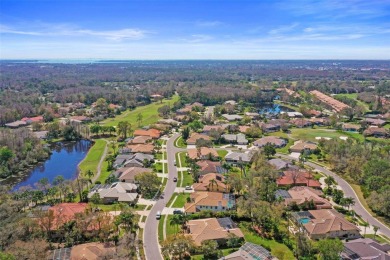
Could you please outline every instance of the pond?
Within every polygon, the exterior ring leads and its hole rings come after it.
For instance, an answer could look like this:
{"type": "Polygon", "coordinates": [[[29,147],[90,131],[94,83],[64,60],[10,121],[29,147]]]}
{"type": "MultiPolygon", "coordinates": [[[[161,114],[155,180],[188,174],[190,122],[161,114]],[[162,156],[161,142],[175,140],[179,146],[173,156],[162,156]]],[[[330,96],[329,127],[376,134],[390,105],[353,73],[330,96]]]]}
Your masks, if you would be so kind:
{"type": "Polygon", "coordinates": [[[52,153],[50,157],[44,162],[37,165],[29,172],[20,176],[10,178],[5,181],[4,184],[8,184],[15,185],[13,190],[16,190],[20,187],[28,185],[32,187],[41,179],[46,177],[51,184],[56,176],[61,175],[67,180],[72,180],[76,178],[78,173],[78,165],[85,157],[93,142],[86,140],[82,140],[74,142],[59,142],[55,143],[50,146],[52,153]]]}
{"type": "Polygon", "coordinates": [[[259,109],[258,111],[260,115],[269,116],[275,116],[281,113],[282,112],[291,112],[295,111],[289,108],[278,104],[272,103],[265,103],[261,107],[257,108],[259,109]]]}

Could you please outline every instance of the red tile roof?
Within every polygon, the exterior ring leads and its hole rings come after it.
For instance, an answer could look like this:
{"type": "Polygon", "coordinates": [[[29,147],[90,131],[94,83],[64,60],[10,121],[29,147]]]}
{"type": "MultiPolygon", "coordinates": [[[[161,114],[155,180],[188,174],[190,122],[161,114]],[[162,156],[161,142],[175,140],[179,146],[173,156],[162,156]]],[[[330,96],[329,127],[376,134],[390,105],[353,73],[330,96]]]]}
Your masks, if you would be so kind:
{"type": "Polygon", "coordinates": [[[319,181],[313,179],[313,175],[312,177],[309,172],[298,171],[296,170],[294,171],[287,171],[283,172],[283,175],[276,180],[278,186],[287,186],[291,185],[296,186],[306,186],[311,187],[318,188],[322,187],[319,181]]]}
{"type": "Polygon", "coordinates": [[[134,136],[149,136],[155,139],[159,138],[161,134],[161,132],[159,130],[155,129],[144,130],[142,129],[138,129],[134,131],[134,136]]]}

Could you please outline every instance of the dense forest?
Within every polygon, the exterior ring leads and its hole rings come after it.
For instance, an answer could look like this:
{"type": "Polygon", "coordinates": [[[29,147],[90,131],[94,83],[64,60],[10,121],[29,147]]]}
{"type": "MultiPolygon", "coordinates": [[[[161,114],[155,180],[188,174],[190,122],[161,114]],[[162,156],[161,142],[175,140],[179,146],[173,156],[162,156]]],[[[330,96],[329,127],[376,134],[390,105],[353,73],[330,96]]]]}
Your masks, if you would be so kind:
{"type": "Polygon", "coordinates": [[[6,129],[0,129],[0,178],[5,178],[13,173],[22,172],[32,165],[36,164],[38,161],[42,161],[49,156],[49,149],[45,148],[42,143],[40,139],[36,138],[31,131],[25,128],[12,130],[6,129]]]}

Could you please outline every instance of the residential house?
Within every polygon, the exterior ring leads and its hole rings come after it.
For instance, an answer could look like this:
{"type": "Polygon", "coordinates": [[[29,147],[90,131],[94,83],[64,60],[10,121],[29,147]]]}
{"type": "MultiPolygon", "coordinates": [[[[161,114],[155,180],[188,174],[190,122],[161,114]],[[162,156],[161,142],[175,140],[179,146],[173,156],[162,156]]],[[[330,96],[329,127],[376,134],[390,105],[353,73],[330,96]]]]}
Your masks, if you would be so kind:
{"type": "Polygon", "coordinates": [[[242,232],[234,222],[228,217],[224,218],[211,218],[203,219],[189,220],[186,224],[185,233],[192,238],[196,246],[200,246],[203,241],[213,240],[218,242],[219,245],[224,245],[230,237],[232,233],[233,234],[240,238],[244,239],[244,235],[242,232]]]}
{"type": "Polygon", "coordinates": [[[307,111],[307,113],[309,116],[316,117],[320,117],[322,116],[322,112],[317,110],[311,109],[307,111]]]}
{"type": "Polygon", "coordinates": [[[174,126],[172,127],[180,126],[182,123],[173,119],[162,119],[158,120],[159,125],[160,124],[164,124],[174,126]]]}
{"type": "Polygon", "coordinates": [[[263,137],[254,141],[253,145],[259,147],[263,147],[267,145],[268,144],[270,144],[278,148],[283,147],[287,144],[287,141],[284,139],[279,137],[271,136],[267,136],[263,137]]]}
{"type": "Polygon", "coordinates": [[[246,132],[251,126],[239,126],[239,132],[245,134],[246,132]]]}
{"type": "Polygon", "coordinates": [[[26,117],[22,118],[21,121],[25,121],[27,124],[38,123],[43,122],[44,120],[43,116],[38,116],[34,117],[30,117],[32,118],[26,117]]]}
{"type": "Polygon", "coordinates": [[[388,133],[387,129],[379,127],[368,127],[363,133],[364,136],[384,137],[387,137],[388,133]]]}
{"type": "Polygon", "coordinates": [[[136,136],[148,136],[154,139],[158,139],[160,137],[161,133],[159,130],[151,128],[151,129],[146,130],[142,129],[139,129],[135,130],[133,135],[136,136]]]}
{"type": "Polygon", "coordinates": [[[199,172],[201,175],[209,173],[219,173],[224,174],[222,173],[227,173],[227,170],[223,168],[220,162],[219,161],[201,160],[203,161],[198,161],[196,164],[200,167],[199,172]]]}
{"type": "Polygon", "coordinates": [[[66,223],[75,219],[76,214],[84,213],[86,210],[88,204],[86,203],[61,203],[53,206],[48,209],[48,210],[53,212],[53,217],[52,219],[48,219],[40,220],[41,222],[40,224],[51,230],[56,230],[63,226],[66,223]]]}
{"type": "Polygon", "coordinates": [[[275,132],[280,131],[281,127],[280,125],[271,123],[262,123],[259,125],[263,132],[266,133],[275,132]]]}
{"type": "Polygon", "coordinates": [[[237,251],[230,254],[219,259],[220,260],[277,260],[277,258],[272,256],[270,252],[262,246],[258,245],[248,242],[245,243],[245,244],[240,247],[237,251]]]}
{"type": "Polygon", "coordinates": [[[229,101],[225,101],[224,104],[228,104],[234,106],[238,103],[234,100],[227,100],[229,101]]]}
{"type": "Polygon", "coordinates": [[[302,118],[303,116],[303,114],[299,112],[295,112],[295,111],[293,112],[282,112],[282,114],[288,114],[286,115],[290,118],[302,118]]]}
{"type": "Polygon", "coordinates": [[[249,112],[245,112],[245,116],[249,117],[253,120],[256,120],[260,118],[260,114],[259,113],[249,112]]]}
{"type": "Polygon", "coordinates": [[[239,145],[244,145],[248,144],[248,140],[246,138],[244,134],[240,133],[238,134],[223,134],[222,137],[225,141],[225,142],[230,143],[237,143],[239,145]]]}
{"type": "MultiPolygon", "coordinates": [[[[93,243],[88,243],[76,245],[71,248],[70,256],[71,257],[67,259],[76,260],[101,260],[104,256],[112,254],[114,255],[116,251],[116,248],[114,244],[106,243],[91,242],[93,243]]],[[[60,258],[60,256],[65,254],[60,253],[55,256],[46,259],[66,260],[64,259],[66,258],[60,258]]]]}
{"type": "Polygon", "coordinates": [[[289,167],[290,165],[290,163],[278,158],[274,158],[276,159],[271,159],[267,162],[273,166],[278,170],[285,169],[289,167]]]}
{"type": "Polygon", "coordinates": [[[222,117],[229,121],[238,121],[242,119],[243,117],[239,115],[235,114],[223,114],[222,117]]]}
{"type": "Polygon", "coordinates": [[[330,107],[336,112],[339,112],[345,109],[349,108],[351,107],[331,97],[326,95],[319,91],[315,90],[312,91],[310,91],[310,95],[311,94],[317,98],[320,101],[330,107]]]}
{"type": "Polygon", "coordinates": [[[150,136],[135,136],[135,137],[129,140],[128,143],[129,144],[145,144],[150,142],[154,139],[150,136]]]}
{"type": "Polygon", "coordinates": [[[361,260],[365,259],[382,260],[390,260],[390,245],[385,243],[380,243],[370,238],[360,238],[358,239],[352,240],[344,243],[344,248],[341,254],[342,259],[347,260],[361,260]]]}
{"type": "Polygon", "coordinates": [[[352,132],[358,132],[361,128],[361,126],[356,124],[344,123],[342,125],[342,129],[343,131],[352,132]]]}
{"type": "Polygon", "coordinates": [[[88,195],[89,200],[95,194],[99,194],[100,197],[103,203],[106,204],[116,202],[134,203],[138,196],[137,190],[137,186],[133,183],[116,182],[116,183],[102,185],[100,184],[94,186],[90,191],[88,195]]]}
{"type": "Polygon", "coordinates": [[[321,183],[313,178],[313,177],[310,173],[306,171],[292,170],[287,170],[282,173],[280,177],[276,181],[278,186],[286,187],[293,186],[306,186],[320,189],[321,187],[321,183]]]}
{"type": "Polygon", "coordinates": [[[132,157],[125,161],[123,165],[125,167],[145,167],[144,164],[144,162],[146,162],[150,164],[154,162],[154,156],[150,154],[140,153],[136,153],[132,155],[132,157]]]}
{"type": "Polygon", "coordinates": [[[330,122],[328,118],[318,118],[314,117],[309,119],[312,124],[319,126],[326,126],[330,124],[330,122]]]}
{"type": "Polygon", "coordinates": [[[385,125],[386,123],[387,122],[381,119],[373,118],[366,118],[364,121],[368,123],[370,125],[376,126],[380,127],[385,125]]]}
{"type": "Polygon", "coordinates": [[[211,132],[209,131],[216,130],[214,131],[219,131],[223,132],[225,129],[225,127],[221,125],[205,125],[203,128],[202,132],[207,135],[211,132]]]}
{"type": "Polygon", "coordinates": [[[118,181],[129,183],[136,183],[135,178],[138,175],[142,173],[148,172],[152,172],[152,170],[148,168],[136,167],[123,167],[114,172],[114,176],[120,180],[118,181]]]}
{"type": "Polygon", "coordinates": [[[113,164],[113,168],[117,168],[122,167],[127,160],[130,160],[133,156],[133,154],[119,154],[115,159],[114,163],[113,164]]]}
{"type": "Polygon", "coordinates": [[[198,148],[188,149],[188,156],[190,159],[197,160],[214,160],[218,158],[219,156],[217,152],[214,148],[202,147],[198,148]]]}
{"type": "Polygon", "coordinates": [[[72,116],[68,119],[72,122],[81,123],[86,123],[91,121],[91,118],[86,116],[72,116]]]}
{"type": "Polygon", "coordinates": [[[253,152],[232,152],[228,154],[227,154],[224,159],[225,159],[226,163],[236,166],[237,165],[244,164],[248,164],[252,162],[253,154],[253,152]]]}
{"type": "Polygon", "coordinates": [[[135,144],[133,145],[127,145],[127,149],[128,148],[130,149],[132,153],[138,153],[153,154],[154,152],[154,145],[152,144],[135,144]]]}
{"type": "Polygon", "coordinates": [[[14,129],[25,126],[27,126],[27,123],[25,121],[19,120],[17,121],[16,121],[9,123],[5,124],[6,127],[14,129]]]}
{"type": "Polygon", "coordinates": [[[306,141],[298,141],[294,143],[294,145],[289,148],[290,152],[302,153],[303,151],[307,152],[311,152],[310,153],[316,150],[317,149],[317,145],[314,143],[306,141]]]}
{"type": "Polygon", "coordinates": [[[207,191],[224,192],[228,192],[228,188],[225,182],[225,178],[222,174],[214,173],[209,173],[199,177],[198,183],[194,183],[192,186],[195,192],[196,191],[207,191]]]}
{"type": "Polygon", "coordinates": [[[303,128],[312,126],[312,122],[310,120],[303,118],[297,118],[290,120],[290,123],[297,127],[298,128],[303,128]]]}
{"type": "Polygon", "coordinates": [[[192,133],[190,137],[187,139],[186,143],[189,145],[195,145],[197,140],[202,139],[206,140],[210,140],[212,139],[208,136],[203,134],[196,133],[192,133]]]}
{"type": "Polygon", "coordinates": [[[40,139],[45,140],[47,137],[48,131],[37,131],[32,133],[36,136],[34,137],[36,137],[40,139]]]}
{"type": "Polygon", "coordinates": [[[186,213],[193,213],[198,212],[204,210],[217,211],[215,212],[229,210],[235,208],[236,203],[235,202],[235,198],[233,194],[227,193],[214,192],[204,191],[196,191],[190,194],[190,202],[186,203],[184,207],[186,213]]]}
{"type": "Polygon", "coordinates": [[[310,188],[312,187],[302,186],[291,187],[287,192],[287,196],[283,196],[286,206],[294,203],[299,206],[312,202],[315,205],[316,209],[331,209],[332,205],[328,200],[323,197],[323,194],[321,190],[310,188]]]}
{"type": "Polygon", "coordinates": [[[361,238],[360,231],[356,226],[345,219],[344,216],[333,209],[322,209],[318,210],[312,210],[301,212],[297,212],[291,213],[296,222],[302,227],[304,231],[311,239],[316,240],[324,239],[329,238],[352,239],[361,238]]]}

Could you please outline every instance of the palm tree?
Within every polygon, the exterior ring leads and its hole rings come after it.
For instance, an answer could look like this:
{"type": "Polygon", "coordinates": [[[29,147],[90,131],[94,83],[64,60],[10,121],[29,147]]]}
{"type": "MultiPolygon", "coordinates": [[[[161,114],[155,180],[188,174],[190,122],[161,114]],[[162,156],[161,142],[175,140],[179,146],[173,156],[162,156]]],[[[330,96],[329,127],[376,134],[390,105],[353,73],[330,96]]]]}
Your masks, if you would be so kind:
{"type": "Polygon", "coordinates": [[[345,205],[348,207],[348,211],[349,210],[351,206],[355,205],[355,201],[354,198],[350,197],[345,197],[347,198],[344,198],[345,205]]]}
{"type": "Polygon", "coordinates": [[[374,240],[377,234],[377,232],[380,228],[377,226],[373,225],[374,235],[374,240]]]}
{"type": "Polygon", "coordinates": [[[210,191],[213,191],[214,187],[215,184],[217,187],[217,192],[218,190],[218,184],[216,180],[215,179],[211,179],[209,183],[209,187],[210,185],[211,187],[210,191]]]}
{"type": "Polygon", "coordinates": [[[366,235],[366,228],[369,227],[369,222],[368,221],[366,222],[362,221],[364,222],[361,224],[364,228],[364,238],[366,235]]]}
{"type": "Polygon", "coordinates": [[[335,183],[335,181],[333,177],[331,176],[327,176],[329,177],[325,178],[324,182],[326,183],[324,184],[327,184],[329,190],[329,187],[335,183]]]}
{"type": "Polygon", "coordinates": [[[182,222],[181,215],[175,214],[177,215],[173,215],[171,219],[169,224],[172,226],[175,226],[176,228],[176,234],[178,231],[178,224],[179,226],[182,222]]]}
{"type": "Polygon", "coordinates": [[[87,176],[89,180],[89,184],[90,182],[92,185],[92,180],[91,180],[94,175],[93,171],[92,170],[88,170],[86,173],[87,176]]]}
{"type": "Polygon", "coordinates": [[[140,112],[138,115],[137,113],[137,117],[138,127],[140,127],[142,122],[143,116],[140,112]]]}

